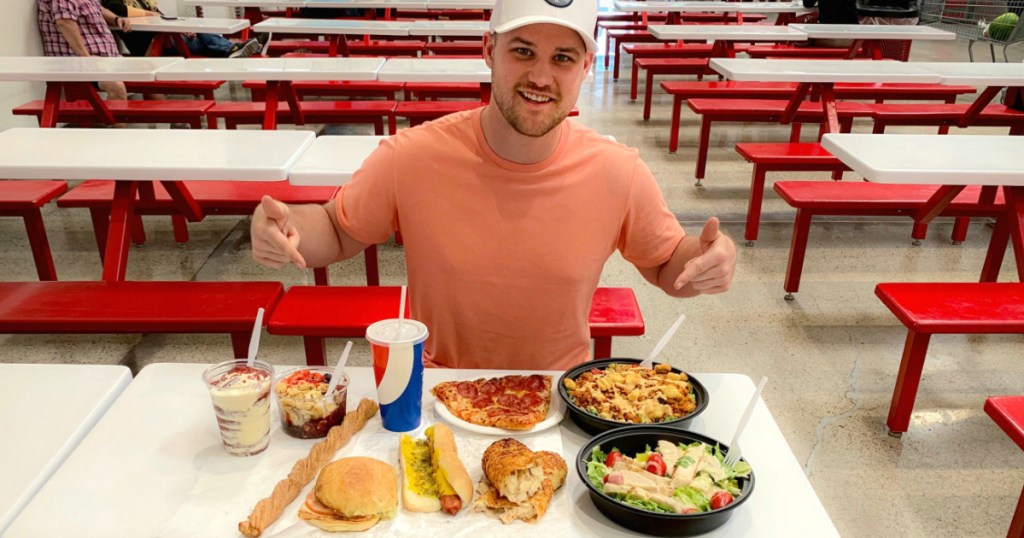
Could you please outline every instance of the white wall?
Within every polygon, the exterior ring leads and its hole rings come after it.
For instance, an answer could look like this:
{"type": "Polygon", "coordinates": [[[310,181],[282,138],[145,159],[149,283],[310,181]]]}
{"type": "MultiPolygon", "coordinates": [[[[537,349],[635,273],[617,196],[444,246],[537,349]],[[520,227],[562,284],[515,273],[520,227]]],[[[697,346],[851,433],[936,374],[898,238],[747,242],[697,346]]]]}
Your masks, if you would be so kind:
{"type": "MultiPolygon", "coordinates": [[[[3,30],[0,34],[0,56],[42,56],[42,49],[36,19],[36,0],[0,0],[0,13],[2,13],[3,30]]],[[[11,109],[33,99],[42,99],[45,89],[43,83],[0,82],[0,131],[13,126],[33,126],[37,124],[34,117],[16,117],[9,113],[11,109]]]]}

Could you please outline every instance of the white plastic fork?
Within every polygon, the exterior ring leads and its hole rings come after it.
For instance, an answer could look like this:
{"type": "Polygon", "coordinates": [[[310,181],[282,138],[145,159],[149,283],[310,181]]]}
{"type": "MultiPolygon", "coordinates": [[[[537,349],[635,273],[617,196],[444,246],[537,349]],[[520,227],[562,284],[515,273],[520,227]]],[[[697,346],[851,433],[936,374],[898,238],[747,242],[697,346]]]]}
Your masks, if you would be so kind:
{"type": "Polygon", "coordinates": [[[767,381],[767,377],[762,377],[756,390],[742,415],[729,447],[726,457],[723,463],[726,467],[731,468],[737,464],[742,457],[742,452],[739,443],[739,438],[749,421],[750,417],[764,387],[767,381]]]}

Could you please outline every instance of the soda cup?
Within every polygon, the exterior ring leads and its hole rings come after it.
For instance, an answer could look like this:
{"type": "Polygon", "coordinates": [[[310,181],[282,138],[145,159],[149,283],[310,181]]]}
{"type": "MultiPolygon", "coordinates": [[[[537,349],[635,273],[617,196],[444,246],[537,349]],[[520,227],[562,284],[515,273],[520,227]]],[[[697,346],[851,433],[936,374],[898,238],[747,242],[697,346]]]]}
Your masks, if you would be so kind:
{"type": "Polygon", "coordinates": [[[428,336],[428,329],[423,323],[413,320],[386,319],[368,326],[366,338],[371,344],[374,373],[381,415],[385,429],[396,432],[403,432],[415,429],[420,425],[423,387],[423,345],[428,336]]]}

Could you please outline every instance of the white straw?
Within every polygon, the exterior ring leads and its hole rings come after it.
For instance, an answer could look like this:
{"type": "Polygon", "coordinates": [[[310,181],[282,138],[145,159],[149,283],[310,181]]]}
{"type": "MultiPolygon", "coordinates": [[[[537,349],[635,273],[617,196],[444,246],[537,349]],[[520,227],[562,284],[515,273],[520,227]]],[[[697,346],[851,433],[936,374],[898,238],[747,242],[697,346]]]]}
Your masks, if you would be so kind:
{"type": "Polygon", "coordinates": [[[343,371],[346,364],[353,345],[352,341],[348,341],[344,349],[337,365],[332,374],[332,377],[325,394],[322,403],[326,411],[326,402],[328,398],[333,398],[333,393],[340,381],[343,375],[343,371]]]}
{"type": "Polygon", "coordinates": [[[680,314],[679,318],[674,323],[662,337],[646,360],[642,362],[640,366],[644,368],[652,368],[654,360],[662,350],[663,350],[686,317],[685,314],[680,314]]]}
{"type": "Polygon", "coordinates": [[[262,327],[262,322],[264,314],[264,310],[261,306],[258,310],[253,329],[248,350],[247,366],[252,367],[254,363],[256,356],[259,347],[262,327]]]}
{"type": "Polygon", "coordinates": [[[400,299],[400,306],[398,319],[399,319],[396,330],[397,333],[396,338],[401,338],[404,322],[405,309],[407,290],[407,286],[403,285],[401,288],[400,299]]]}

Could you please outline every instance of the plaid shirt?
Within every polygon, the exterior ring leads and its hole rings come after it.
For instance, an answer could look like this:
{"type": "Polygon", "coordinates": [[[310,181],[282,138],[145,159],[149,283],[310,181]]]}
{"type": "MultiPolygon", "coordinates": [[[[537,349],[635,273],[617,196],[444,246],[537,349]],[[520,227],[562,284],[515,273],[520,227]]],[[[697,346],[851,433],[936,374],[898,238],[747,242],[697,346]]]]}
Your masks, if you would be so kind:
{"type": "Polygon", "coordinates": [[[38,0],[38,24],[43,43],[45,56],[77,56],[58,28],[56,22],[62,19],[73,20],[77,22],[87,50],[93,56],[120,56],[119,50],[112,34],[103,18],[99,0],[38,0]]]}

